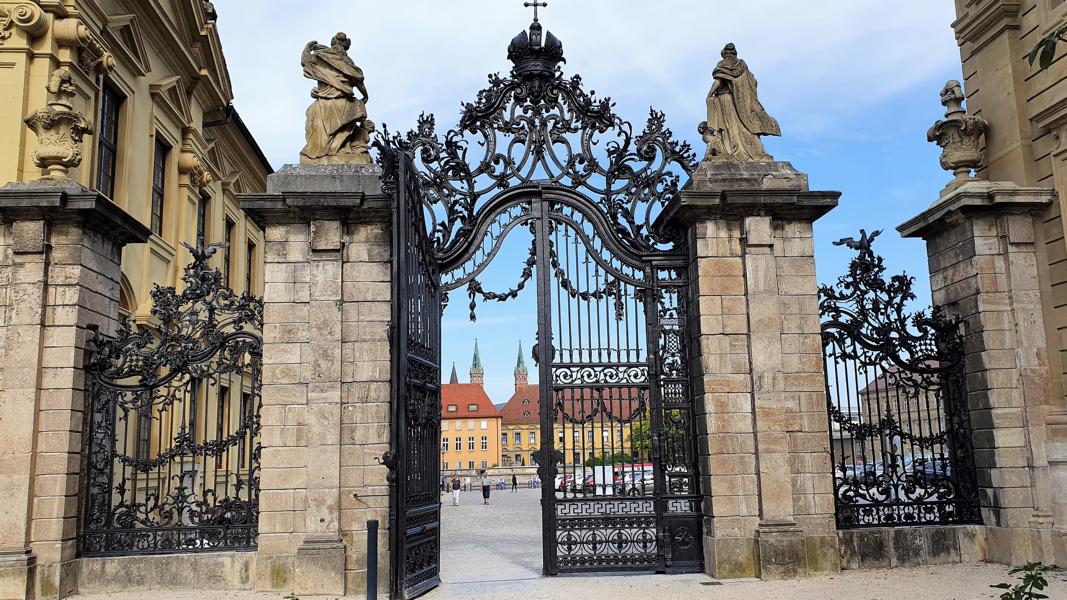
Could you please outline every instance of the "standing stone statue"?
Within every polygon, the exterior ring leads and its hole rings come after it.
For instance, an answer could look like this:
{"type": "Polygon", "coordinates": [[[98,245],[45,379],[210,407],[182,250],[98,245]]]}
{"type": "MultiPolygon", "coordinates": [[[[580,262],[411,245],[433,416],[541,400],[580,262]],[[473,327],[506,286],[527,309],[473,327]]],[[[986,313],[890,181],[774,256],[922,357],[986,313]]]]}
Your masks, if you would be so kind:
{"type": "Polygon", "coordinates": [[[343,31],[334,36],[329,47],[312,40],[305,46],[301,61],[304,76],[319,83],[310,93],[314,101],[306,112],[306,145],[301,152],[301,163],[324,164],[336,164],[343,163],[368,164],[372,162],[368,151],[370,138],[375,126],[367,117],[366,104],[368,98],[363,72],[347,54],[352,42],[343,31]],[[357,89],[362,97],[354,97],[357,89]]]}
{"type": "Polygon", "coordinates": [[[760,136],[767,135],[780,136],[781,132],[777,121],[768,114],[758,100],[756,80],[743,60],[739,59],[734,44],[728,43],[721,52],[722,59],[716,66],[713,73],[714,82],[707,96],[707,121],[700,124],[698,129],[708,146],[705,160],[717,160],[741,162],[768,161],[774,160],[764,149],[760,136]]]}

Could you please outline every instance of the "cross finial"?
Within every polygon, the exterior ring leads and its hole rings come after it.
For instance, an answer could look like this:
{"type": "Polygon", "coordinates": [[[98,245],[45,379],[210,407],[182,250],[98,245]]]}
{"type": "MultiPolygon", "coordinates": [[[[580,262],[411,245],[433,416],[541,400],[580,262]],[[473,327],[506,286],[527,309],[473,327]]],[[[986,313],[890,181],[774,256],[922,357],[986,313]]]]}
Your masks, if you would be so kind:
{"type": "Polygon", "coordinates": [[[525,2],[523,7],[533,7],[534,11],[534,22],[538,22],[538,7],[547,7],[547,2],[540,2],[535,0],[532,2],[525,2]]]}

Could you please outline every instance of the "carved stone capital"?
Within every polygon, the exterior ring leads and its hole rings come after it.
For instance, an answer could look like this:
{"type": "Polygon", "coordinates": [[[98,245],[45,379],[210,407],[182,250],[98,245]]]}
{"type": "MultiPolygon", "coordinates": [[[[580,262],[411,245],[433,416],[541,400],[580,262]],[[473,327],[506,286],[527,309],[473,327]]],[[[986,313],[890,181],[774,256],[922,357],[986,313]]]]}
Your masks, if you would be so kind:
{"type": "Polygon", "coordinates": [[[11,37],[13,28],[18,27],[22,29],[32,38],[38,37],[46,32],[48,27],[48,19],[38,5],[28,3],[6,8],[0,6],[0,45],[3,45],[5,41],[11,37]]]}
{"type": "Polygon", "coordinates": [[[78,66],[85,72],[90,74],[96,72],[105,73],[115,69],[115,59],[100,39],[79,20],[75,18],[64,18],[54,21],[54,35],[57,42],[60,46],[76,49],[78,66]]]}
{"type": "Polygon", "coordinates": [[[954,80],[949,80],[941,92],[941,102],[946,108],[945,119],[937,121],[928,131],[928,141],[935,142],[943,150],[940,162],[942,168],[953,172],[956,178],[956,183],[971,179],[971,171],[979,169],[984,165],[984,155],[980,146],[981,138],[989,129],[988,121],[978,116],[968,115],[963,106],[964,97],[960,83],[954,80]]]}
{"type": "Polygon", "coordinates": [[[52,97],[48,104],[25,119],[25,123],[38,136],[38,146],[33,156],[35,164],[49,173],[42,178],[48,180],[66,180],[69,168],[77,167],[82,161],[82,147],[83,135],[93,133],[91,125],[82,113],[72,108],[70,99],[77,93],[69,71],[65,66],[53,71],[46,88],[52,97]]]}
{"type": "Polygon", "coordinates": [[[213,181],[213,177],[205,168],[200,158],[192,148],[183,145],[178,158],[178,167],[180,175],[189,176],[189,185],[202,192],[213,181]]]}

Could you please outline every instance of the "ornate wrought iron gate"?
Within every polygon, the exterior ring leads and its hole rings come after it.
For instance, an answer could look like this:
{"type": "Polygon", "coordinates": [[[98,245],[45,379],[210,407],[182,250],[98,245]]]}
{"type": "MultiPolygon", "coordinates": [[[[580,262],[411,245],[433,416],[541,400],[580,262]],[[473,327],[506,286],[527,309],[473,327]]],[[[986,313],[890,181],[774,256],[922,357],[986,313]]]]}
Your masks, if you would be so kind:
{"type": "Polygon", "coordinates": [[[837,284],[820,288],[820,305],[833,464],[837,523],[840,528],[981,522],[967,401],[963,343],[958,322],[935,309],[932,314],[906,312],[906,304],[915,299],[910,276],[896,275],[886,280],[883,260],[870,247],[878,232],[869,235],[861,229],[861,238],[838,241],[858,252],[837,284]]]}
{"type": "Polygon", "coordinates": [[[538,462],[542,491],[545,573],[616,570],[693,571],[702,569],[700,494],[693,437],[686,326],[687,250],[682,234],[655,227],[656,216],[675,194],[696,160],[689,146],[674,140],[662,113],[651,111],[645,129],[638,134],[612,111],[613,102],[587,94],[578,75],[566,80],[557,65],[563,60],[562,43],[536,21],[512,40],[507,53],[514,66],[510,78],[493,75],[474,103],[464,104],[459,126],[438,138],[432,116],[420,117],[418,128],[404,136],[384,136],[377,144],[383,169],[393,184],[398,214],[408,218],[395,224],[398,343],[396,430],[401,439],[389,459],[396,467],[395,585],[410,595],[423,592],[437,581],[438,388],[438,337],[420,338],[417,352],[406,346],[417,338],[405,334],[416,322],[420,332],[439,336],[437,300],[447,301],[448,292],[466,288],[473,320],[478,300],[504,301],[517,296],[537,272],[538,340],[533,353],[539,369],[542,428],[538,462]],[[503,292],[486,291],[478,279],[509,234],[531,234],[530,254],[516,286],[503,292]],[[441,276],[424,260],[433,253],[441,276]],[[413,379],[409,364],[426,370],[413,379]]]}
{"type": "Polygon", "coordinates": [[[440,530],[440,491],[439,484],[441,292],[440,277],[433,246],[425,225],[423,197],[410,157],[387,144],[379,143],[385,186],[394,196],[393,237],[393,387],[392,448],[383,461],[390,467],[389,479],[392,492],[390,533],[393,570],[392,598],[413,598],[433,589],[439,582],[440,530]]]}
{"type": "Polygon", "coordinates": [[[132,327],[127,321],[113,339],[96,332],[90,343],[93,351],[87,371],[90,404],[84,511],[79,551],[86,556],[172,553],[255,549],[257,537],[260,460],[260,379],[262,359],[262,301],[248,294],[237,295],[224,285],[221,273],[207,263],[221,243],[205,249],[188,247],[194,259],[181,276],[186,287],[178,294],[173,287],[155,287],[151,293],[157,325],[132,327]]]}

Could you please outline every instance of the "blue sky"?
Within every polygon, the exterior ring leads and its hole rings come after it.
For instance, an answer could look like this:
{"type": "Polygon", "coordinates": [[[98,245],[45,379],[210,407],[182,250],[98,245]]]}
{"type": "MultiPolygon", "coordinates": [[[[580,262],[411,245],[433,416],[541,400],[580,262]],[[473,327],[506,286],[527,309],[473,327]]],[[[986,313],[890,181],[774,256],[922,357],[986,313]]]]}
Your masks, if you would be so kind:
{"type": "MultiPolygon", "coordinates": [[[[950,25],[954,15],[951,3],[916,0],[725,1],[719,0],[551,0],[541,14],[542,23],[562,40],[566,56],[565,75],[581,73],[587,89],[615,99],[617,113],[641,127],[650,105],[664,111],[674,134],[703,152],[696,126],[704,117],[704,100],[721,46],[733,41],[759,81],[762,104],[781,124],[783,138],[764,138],[769,152],[809,174],[812,188],[843,191],[840,206],[816,224],[816,257],[820,282],[828,282],[844,271],[850,252],[830,245],[832,241],[855,233],[861,227],[886,229],[877,246],[891,269],[916,275],[919,299],[929,299],[924,244],[919,240],[901,240],[894,228],[930,204],[951,176],[938,166],[939,149],[925,140],[926,129],[944,114],[937,96],[946,79],[960,79],[959,54],[950,25]]],[[[352,56],[367,76],[369,118],[396,131],[410,130],[420,112],[436,113],[439,131],[456,122],[460,103],[473,100],[491,72],[507,73],[506,47],[511,38],[530,23],[530,11],[518,0],[393,1],[317,0],[294,10],[291,2],[261,0],[254,10],[235,0],[216,0],[220,31],[235,91],[235,104],[275,168],[296,161],[303,142],[303,122],[312,83],[302,77],[298,57],[309,40],[326,43],[339,29],[353,38],[352,56]]],[[[517,341],[522,339],[527,354],[535,331],[532,281],[525,294],[510,303],[479,306],[477,323],[467,321],[467,297],[456,292],[444,317],[445,374],[454,362],[465,382],[474,339],[479,338],[489,394],[497,404],[510,396],[517,341]]],[[[483,279],[489,289],[504,290],[515,284],[530,239],[513,236],[483,279]]]]}

